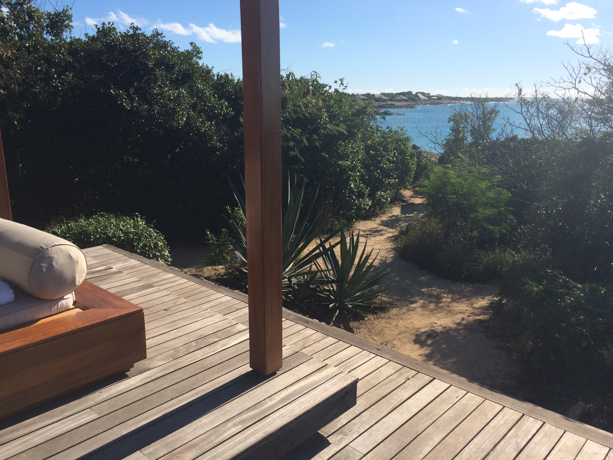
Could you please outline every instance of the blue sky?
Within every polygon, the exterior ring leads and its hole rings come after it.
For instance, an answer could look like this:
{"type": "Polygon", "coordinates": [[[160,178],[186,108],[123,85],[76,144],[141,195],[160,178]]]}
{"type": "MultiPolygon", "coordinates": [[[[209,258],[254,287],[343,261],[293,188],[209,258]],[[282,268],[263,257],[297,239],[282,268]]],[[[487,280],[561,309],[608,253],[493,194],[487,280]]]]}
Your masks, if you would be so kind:
{"type": "MultiPolygon", "coordinates": [[[[590,43],[613,50],[613,0],[582,0],[569,2],[562,0],[436,0],[428,2],[413,0],[281,0],[281,67],[302,76],[317,70],[324,82],[331,84],[339,78],[345,78],[349,92],[396,92],[408,90],[464,96],[484,91],[493,96],[508,95],[518,81],[526,86],[565,74],[562,64],[576,59],[565,43],[575,44],[583,34],[590,43]]],[[[203,49],[203,62],[218,71],[241,76],[240,21],[240,0],[163,0],[73,0],[74,36],[96,30],[92,24],[110,20],[124,30],[132,21],[148,32],[156,28],[181,48],[187,48],[191,40],[203,49]]]]}

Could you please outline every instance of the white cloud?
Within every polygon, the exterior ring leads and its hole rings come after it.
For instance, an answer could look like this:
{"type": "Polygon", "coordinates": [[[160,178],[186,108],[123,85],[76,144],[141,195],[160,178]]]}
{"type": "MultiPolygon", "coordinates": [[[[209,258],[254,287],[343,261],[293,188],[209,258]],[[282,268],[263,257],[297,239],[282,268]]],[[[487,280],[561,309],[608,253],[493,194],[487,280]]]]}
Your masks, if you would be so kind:
{"type": "Polygon", "coordinates": [[[460,13],[468,13],[468,10],[467,10],[463,8],[457,7],[459,8],[455,8],[455,12],[456,11],[460,13]]]}
{"type": "Polygon", "coordinates": [[[84,22],[88,25],[93,26],[101,24],[103,22],[112,22],[117,25],[124,26],[129,26],[134,23],[136,26],[143,27],[149,24],[147,20],[141,17],[132,17],[120,10],[117,10],[117,13],[109,12],[105,17],[99,18],[92,18],[86,17],[84,22]]]}
{"type": "Polygon", "coordinates": [[[153,28],[169,31],[175,33],[179,35],[190,35],[192,32],[189,30],[184,28],[181,24],[177,23],[156,23],[153,28]]]}
{"type": "Polygon", "coordinates": [[[0,12],[3,16],[7,16],[9,11],[7,7],[3,6],[1,7],[0,8],[0,12]]]}
{"type": "Polygon", "coordinates": [[[210,43],[214,43],[217,41],[222,41],[226,43],[236,43],[241,41],[241,32],[238,30],[226,30],[217,28],[212,22],[206,27],[202,28],[190,23],[189,26],[191,31],[199,38],[210,43]]]}
{"type": "Polygon", "coordinates": [[[283,17],[281,15],[280,18],[280,24],[279,24],[281,29],[285,29],[287,26],[287,25],[283,17]]]}
{"type": "Polygon", "coordinates": [[[162,30],[170,31],[179,35],[194,35],[205,42],[212,43],[219,41],[227,43],[236,43],[241,41],[241,32],[238,30],[228,30],[217,28],[212,22],[206,27],[200,27],[194,24],[190,23],[188,29],[179,23],[163,23],[158,21],[153,27],[162,30]]]}
{"type": "Polygon", "coordinates": [[[543,3],[547,5],[553,5],[558,3],[558,0],[520,0],[521,3],[525,3],[529,4],[538,2],[543,3]]]}
{"type": "Polygon", "coordinates": [[[328,48],[335,47],[335,43],[330,42],[326,42],[321,45],[322,48],[328,48]]]}
{"type": "Polygon", "coordinates": [[[599,38],[597,37],[601,34],[599,29],[593,28],[589,29],[585,29],[579,24],[574,25],[566,24],[560,31],[552,30],[547,32],[547,36],[555,36],[563,38],[578,38],[577,43],[582,44],[585,38],[585,44],[592,44],[599,43],[599,38]]]}
{"type": "Polygon", "coordinates": [[[452,39],[452,44],[455,45],[459,44],[459,41],[455,39],[453,41],[452,39]]]}
{"type": "Polygon", "coordinates": [[[540,16],[557,22],[564,19],[569,20],[590,18],[594,18],[597,12],[597,10],[588,6],[576,2],[567,3],[567,5],[557,10],[544,9],[538,8],[534,8],[534,12],[542,14],[540,16]]]}

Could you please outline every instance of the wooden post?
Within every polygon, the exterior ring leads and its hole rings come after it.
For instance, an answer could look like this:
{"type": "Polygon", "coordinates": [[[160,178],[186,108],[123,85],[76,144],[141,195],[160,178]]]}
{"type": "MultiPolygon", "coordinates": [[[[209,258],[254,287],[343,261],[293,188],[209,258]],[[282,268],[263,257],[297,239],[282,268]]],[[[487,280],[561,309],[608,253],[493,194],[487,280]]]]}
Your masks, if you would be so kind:
{"type": "Polygon", "coordinates": [[[241,0],[241,18],[243,75],[246,203],[250,348],[250,361],[252,369],[263,375],[271,374],[282,367],[282,190],[281,113],[279,11],[279,0],[241,0]]]}
{"type": "Polygon", "coordinates": [[[0,218],[12,220],[12,215],[6,169],[2,140],[1,131],[0,134],[0,218]]]}

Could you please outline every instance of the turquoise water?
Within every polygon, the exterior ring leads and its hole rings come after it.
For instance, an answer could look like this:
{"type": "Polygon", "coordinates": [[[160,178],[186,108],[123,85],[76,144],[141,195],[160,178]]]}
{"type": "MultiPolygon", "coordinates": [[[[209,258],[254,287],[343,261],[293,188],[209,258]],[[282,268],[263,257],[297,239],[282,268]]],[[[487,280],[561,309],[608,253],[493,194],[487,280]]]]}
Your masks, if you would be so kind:
{"type": "MultiPolygon", "coordinates": [[[[384,127],[393,127],[391,128],[403,127],[408,135],[413,139],[413,143],[416,144],[423,149],[436,151],[435,147],[428,139],[426,135],[430,137],[437,129],[439,132],[439,136],[445,137],[449,132],[449,125],[448,120],[451,115],[459,109],[460,105],[441,105],[437,106],[419,106],[414,109],[382,109],[392,111],[398,113],[405,114],[400,116],[386,116],[384,120],[380,118],[380,124],[384,127]]],[[[503,104],[498,104],[497,108],[500,112],[498,120],[509,119],[515,124],[522,125],[522,119],[512,109],[516,107],[518,103],[507,103],[507,105],[503,104]]],[[[515,133],[522,137],[523,132],[516,130],[515,133]]]]}

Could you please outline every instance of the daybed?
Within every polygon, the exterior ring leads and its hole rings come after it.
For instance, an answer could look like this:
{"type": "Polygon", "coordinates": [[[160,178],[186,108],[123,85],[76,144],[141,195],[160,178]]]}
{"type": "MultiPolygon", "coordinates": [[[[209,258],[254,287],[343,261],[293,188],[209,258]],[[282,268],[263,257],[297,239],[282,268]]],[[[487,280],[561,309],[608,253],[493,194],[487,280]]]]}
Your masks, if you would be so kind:
{"type": "Polygon", "coordinates": [[[141,308],[83,280],[86,272],[82,266],[85,259],[80,250],[69,242],[20,224],[0,219],[0,278],[20,292],[15,300],[30,296],[52,299],[64,298],[74,292],[75,300],[73,308],[41,319],[36,319],[0,333],[0,419],[4,418],[97,381],[129,369],[138,361],[146,358],[144,316],[141,308]],[[76,266],[73,271],[67,266],[72,263],[76,266]],[[40,237],[39,242],[33,241],[32,236],[40,237]]]}

